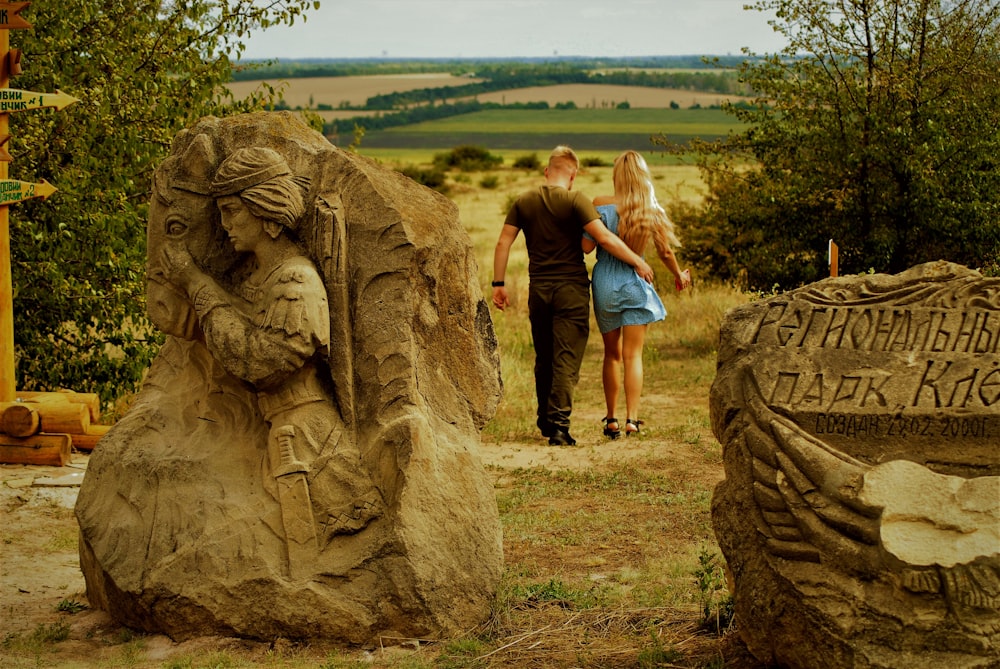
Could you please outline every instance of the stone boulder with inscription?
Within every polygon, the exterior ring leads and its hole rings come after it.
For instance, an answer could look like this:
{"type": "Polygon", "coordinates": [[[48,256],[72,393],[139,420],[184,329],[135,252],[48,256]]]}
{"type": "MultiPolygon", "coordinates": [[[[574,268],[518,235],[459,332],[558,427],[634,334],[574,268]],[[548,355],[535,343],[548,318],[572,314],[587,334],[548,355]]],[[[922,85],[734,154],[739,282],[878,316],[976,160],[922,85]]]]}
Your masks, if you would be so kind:
{"type": "Polygon", "coordinates": [[[949,669],[1000,667],[1000,299],[1000,280],[951,263],[922,264],[898,275],[872,275],[832,278],[734,309],[726,315],[721,330],[716,378],[711,391],[712,426],[724,449],[725,479],[714,491],[712,525],[728,565],[739,633],[758,660],[780,667],[949,669]]]}
{"type": "Polygon", "coordinates": [[[151,321],[168,336],[130,408],[94,449],[77,502],[81,560],[89,602],[126,626],[182,639],[206,635],[335,640],[348,644],[391,643],[393,639],[447,637],[471,628],[487,618],[503,568],[501,531],[492,482],[479,457],[480,431],[496,409],[501,393],[497,341],[481,289],[472,245],[452,201],[388,168],[338,148],[289,112],[263,113],[204,119],[176,136],[170,154],[154,175],[148,227],[148,308],[151,321]]]}

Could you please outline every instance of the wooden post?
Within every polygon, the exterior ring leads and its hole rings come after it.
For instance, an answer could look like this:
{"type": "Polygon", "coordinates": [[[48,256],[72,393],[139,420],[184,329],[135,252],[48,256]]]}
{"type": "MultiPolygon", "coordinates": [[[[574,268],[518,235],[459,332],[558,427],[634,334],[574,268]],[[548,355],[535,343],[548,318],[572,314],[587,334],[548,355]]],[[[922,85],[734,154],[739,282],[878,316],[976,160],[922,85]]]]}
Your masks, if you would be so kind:
{"type": "Polygon", "coordinates": [[[829,241],[828,254],[828,258],[830,270],[830,277],[837,277],[839,272],[838,259],[838,247],[831,238],[829,241]]]}
{"type": "MultiPolygon", "coordinates": [[[[16,391],[13,314],[13,290],[10,249],[9,207],[5,204],[0,206],[0,402],[9,402],[15,399],[16,391]]],[[[6,89],[9,85],[8,57],[9,45],[9,30],[3,27],[0,31],[0,89],[6,89]]],[[[9,134],[9,114],[0,112],[0,138],[6,138],[9,134]]],[[[8,179],[9,173],[7,161],[0,160],[0,181],[8,179]]]]}
{"type": "MultiPolygon", "coordinates": [[[[6,203],[0,205],[0,401],[14,401],[16,386],[14,348],[13,305],[13,287],[11,265],[9,217],[8,207],[6,203]]],[[[0,2],[0,89],[7,89],[10,83],[11,69],[9,29],[30,29],[32,25],[18,15],[31,2],[0,2]]],[[[4,146],[9,138],[9,114],[4,111],[0,116],[0,147],[4,146]]],[[[0,157],[0,181],[7,181],[9,174],[8,163],[10,157],[5,149],[0,157]]]]}
{"type": "Polygon", "coordinates": [[[17,402],[14,345],[13,288],[10,243],[9,204],[37,197],[45,199],[56,190],[43,179],[38,183],[9,180],[9,163],[12,159],[4,147],[9,139],[9,113],[54,107],[58,110],[78,100],[57,90],[55,94],[37,93],[9,88],[10,78],[21,72],[20,50],[10,48],[9,29],[30,29],[32,25],[18,15],[31,3],[26,1],[14,2],[0,0],[0,131],[0,268],[0,413],[0,462],[7,463],[65,465],[69,462],[71,451],[71,431],[89,435],[94,430],[91,421],[99,412],[99,404],[87,397],[72,397],[68,394],[42,393],[25,402],[17,402]]]}
{"type": "MultiPolygon", "coordinates": [[[[36,197],[46,198],[56,190],[43,179],[39,184],[9,180],[9,155],[4,149],[0,155],[0,182],[5,186],[0,201],[0,402],[14,401],[16,394],[16,370],[14,352],[13,295],[10,243],[9,204],[36,197]]],[[[32,25],[18,14],[32,3],[26,1],[16,2],[0,1],[0,89],[4,94],[0,108],[0,147],[4,147],[9,139],[9,112],[54,107],[58,110],[78,100],[57,90],[56,94],[37,94],[8,88],[11,76],[20,73],[20,50],[10,50],[9,30],[14,29],[31,29],[32,25]]]]}

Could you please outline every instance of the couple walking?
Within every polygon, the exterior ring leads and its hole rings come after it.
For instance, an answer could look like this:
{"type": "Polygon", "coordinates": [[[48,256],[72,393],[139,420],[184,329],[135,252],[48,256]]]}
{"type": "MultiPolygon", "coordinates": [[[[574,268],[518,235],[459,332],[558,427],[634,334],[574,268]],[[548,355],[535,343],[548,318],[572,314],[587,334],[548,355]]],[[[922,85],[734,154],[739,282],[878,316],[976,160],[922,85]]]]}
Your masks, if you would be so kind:
{"type": "Polygon", "coordinates": [[[670,245],[679,245],[671,223],[656,200],[649,171],[643,158],[636,151],[626,151],[616,159],[613,172],[614,194],[590,200],[571,189],[579,168],[579,159],[570,147],[557,146],[550,155],[543,185],[520,195],[508,212],[495,249],[492,299],[494,306],[502,311],[510,304],[504,281],[511,246],[520,232],[524,231],[529,259],[529,317],[536,357],[534,370],[537,402],[537,425],[551,445],[575,445],[569,430],[573,395],[589,334],[590,282],[583,255],[600,246],[593,274],[594,309],[605,347],[602,375],[606,405],[603,434],[614,439],[624,430],[616,416],[622,365],[626,400],[625,435],[640,431],[639,404],[643,379],[642,352],[647,324],[665,318],[665,307],[652,286],[653,270],[641,255],[651,238],[659,256],[674,276],[678,291],[691,284],[689,271],[681,271],[670,245]]]}

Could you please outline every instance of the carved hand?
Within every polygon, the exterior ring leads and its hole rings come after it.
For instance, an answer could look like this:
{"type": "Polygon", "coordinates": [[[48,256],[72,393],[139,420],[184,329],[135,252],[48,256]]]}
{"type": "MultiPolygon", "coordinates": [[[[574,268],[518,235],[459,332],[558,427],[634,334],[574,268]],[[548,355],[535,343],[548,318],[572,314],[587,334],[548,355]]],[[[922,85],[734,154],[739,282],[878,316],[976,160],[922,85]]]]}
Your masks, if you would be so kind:
{"type": "Polygon", "coordinates": [[[165,244],[161,256],[161,262],[165,278],[172,283],[186,290],[192,280],[199,272],[188,249],[183,242],[171,241],[165,244]]]}

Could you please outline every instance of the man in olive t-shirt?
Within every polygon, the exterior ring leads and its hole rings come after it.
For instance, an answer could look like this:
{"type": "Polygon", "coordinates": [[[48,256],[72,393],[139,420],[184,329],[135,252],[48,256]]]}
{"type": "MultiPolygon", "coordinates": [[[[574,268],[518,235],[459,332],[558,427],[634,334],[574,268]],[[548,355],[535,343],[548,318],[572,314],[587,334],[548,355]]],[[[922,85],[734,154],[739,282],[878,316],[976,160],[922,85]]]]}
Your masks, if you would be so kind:
{"type": "Polygon", "coordinates": [[[537,404],[537,425],[551,445],[572,445],[576,443],[569,431],[572,400],[589,334],[590,304],[589,276],[584,261],[582,240],[584,230],[612,255],[633,266],[641,277],[650,282],[654,279],[651,267],[605,227],[590,200],[581,194],[570,192],[579,167],[579,160],[570,147],[558,146],[550,156],[543,185],[520,195],[507,214],[494,254],[493,305],[502,311],[510,304],[504,281],[510,249],[519,232],[524,231],[529,260],[529,284],[528,307],[535,354],[534,370],[537,404]]]}

